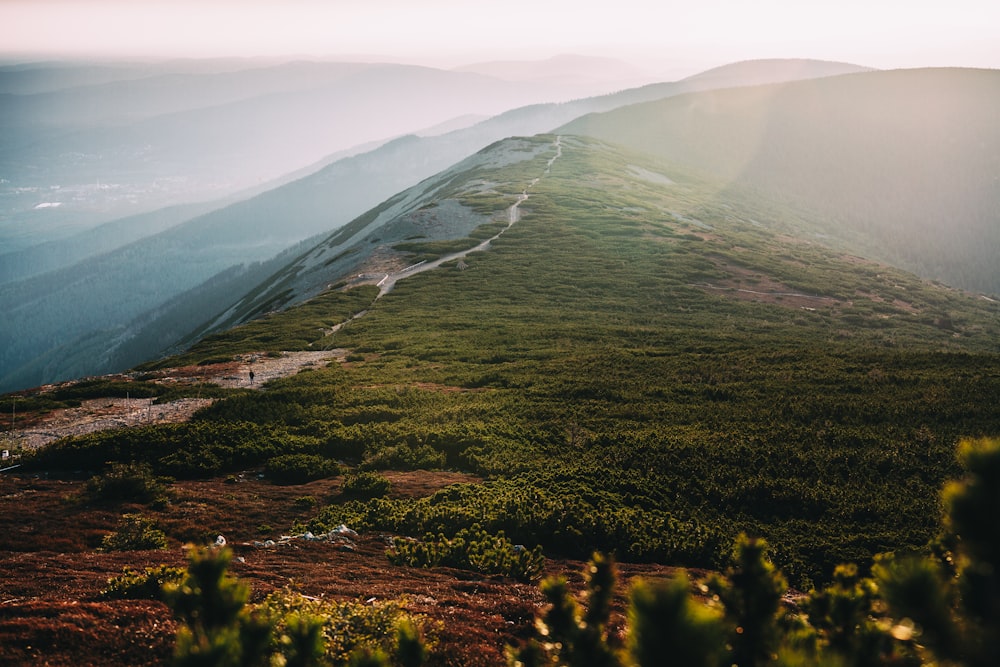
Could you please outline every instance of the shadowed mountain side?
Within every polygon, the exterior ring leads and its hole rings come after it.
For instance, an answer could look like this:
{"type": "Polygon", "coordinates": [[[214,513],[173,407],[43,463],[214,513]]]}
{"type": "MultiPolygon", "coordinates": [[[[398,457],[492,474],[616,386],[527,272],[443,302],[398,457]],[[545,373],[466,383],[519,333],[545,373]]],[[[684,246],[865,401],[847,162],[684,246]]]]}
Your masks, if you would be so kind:
{"type": "Polygon", "coordinates": [[[172,206],[115,220],[84,231],[67,238],[50,241],[11,252],[0,254],[0,284],[20,281],[64,267],[70,267],[92,256],[105,253],[127,244],[161,232],[223,206],[225,202],[206,202],[172,206]]]}
{"type": "Polygon", "coordinates": [[[221,304],[229,303],[249,285],[255,285],[265,280],[310,246],[310,241],[305,241],[266,261],[232,266],[178,295],[124,323],[108,322],[106,326],[92,329],[59,345],[11,372],[4,380],[13,386],[37,386],[41,377],[80,377],[103,373],[108,369],[122,370],[147,361],[155,353],[176,347],[192,329],[192,323],[208,321],[217,314],[221,304]]]}
{"type": "MultiPolygon", "coordinates": [[[[0,338],[3,342],[0,366],[29,386],[58,376],[58,357],[68,355],[79,359],[73,365],[95,363],[85,374],[101,371],[111,349],[80,359],[77,350],[63,346],[80,336],[97,331],[118,330],[146,311],[151,310],[230,267],[264,261],[322,229],[336,228],[364,209],[413,182],[412,171],[425,169],[425,156],[402,148],[418,139],[408,136],[365,155],[341,160],[311,176],[222,209],[194,218],[160,233],[66,268],[0,287],[0,303],[9,315],[0,326],[0,338]],[[30,360],[60,346],[63,350],[45,361],[46,374],[30,360]],[[26,331],[34,332],[29,338],[21,334],[26,331]]],[[[109,349],[117,340],[113,337],[102,338],[109,349]]],[[[0,386],[11,386],[5,378],[0,386]]],[[[187,324],[192,329],[199,320],[187,324]]],[[[264,276],[256,276],[253,285],[264,276]]]]}
{"type": "Polygon", "coordinates": [[[121,247],[167,230],[191,220],[219,210],[310,176],[340,160],[373,151],[385,142],[371,142],[334,154],[309,167],[288,174],[264,184],[245,190],[223,199],[173,206],[105,223],[72,236],[0,255],[0,283],[17,281],[73,265],[90,257],[110,252],[121,247]]]}
{"type": "Polygon", "coordinates": [[[924,276],[973,290],[1000,293],[995,249],[1000,247],[1000,227],[996,223],[1000,202],[1000,126],[995,122],[1000,105],[1000,72],[989,70],[931,69],[874,72],[760,87],[712,91],[619,109],[606,114],[584,117],[566,125],[560,131],[580,133],[640,150],[700,171],[730,188],[785,202],[830,223],[815,231],[857,253],[901,266],[924,276]]]}

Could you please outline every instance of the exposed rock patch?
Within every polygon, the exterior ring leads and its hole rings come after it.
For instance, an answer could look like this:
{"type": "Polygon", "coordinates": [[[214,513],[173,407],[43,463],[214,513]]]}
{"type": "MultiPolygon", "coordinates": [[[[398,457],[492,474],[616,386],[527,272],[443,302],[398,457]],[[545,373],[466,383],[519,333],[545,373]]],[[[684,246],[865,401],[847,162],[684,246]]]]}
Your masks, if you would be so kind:
{"type": "MultiPolygon", "coordinates": [[[[25,414],[21,418],[26,427],[7,432],[4,448],[12,449],[18,446],[33,449],[67,436],[74,436],[102,430],[131,427],[149,424],[187,422],[197,410],[212,403],[214,399],[196,397],[164,403],[156,403],[154,398],[98,398],[85,400],[79,407],[59,409],[43,414],[25,414]]],[[[231,362],[159,370],[143,379],[163,385],[184,385],[213,384],[221,387],[259,389],[270,380],[291,375],[306,367],[324,367],[334,360],[343,361],[347,350],[336,349],[324,351],[284,352],[279,355],[245,355],[231,362]],[[250,377],[251,370],[254,374],[252,383],[250,377]]],[[[41,388],[38,393],[55,390],[55,385],[41,388]]]]}

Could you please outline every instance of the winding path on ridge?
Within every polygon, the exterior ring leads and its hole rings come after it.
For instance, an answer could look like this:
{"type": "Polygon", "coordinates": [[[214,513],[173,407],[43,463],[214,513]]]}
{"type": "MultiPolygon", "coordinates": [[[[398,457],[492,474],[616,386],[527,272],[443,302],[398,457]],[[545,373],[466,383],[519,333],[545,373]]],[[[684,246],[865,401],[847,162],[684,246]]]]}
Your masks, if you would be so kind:
{"type": "MultiPolygon", "coordinates": [[[[492,237],[469,249],[449,254],[432,261],[419,263],[405,268],[398,272],[386,275],[377,285],[380,290],[376,300],[388,293],[394,288],[396,282],[425,271],[436,268],[445,263],[463,258],[468,254],[484,250],[495,240],[516,223],[520,218],[519,206],[529,198],[528,190],[539,182],[541,177],[537,177],[517,196],[517,200],[507,209],[507,225],[492,237]]],[[[543,175],[549,173],[552,165],[562,154],[561,136],[557,136],[554,142],[556,153],[548,162],[543,175]]]]}
{"type": "MultiPolygon", "coordinates": [[[[187,422],[197,410],[213,403],[215,399],[196,396],[158,404],[155,399],[134,397],[130,398],[102,397],[83,400],[79,407],[63,408],[19,415],[18,428],[0,433],[0,449],[34,449],[64,437],[81,435],[92,432],[154,424],[187,422]]],[[[331,363],[344,361],[348,350],[332,349],[320,351],[293,351],[276,354],[242,354],[228,362],[162,369],[149,374],[148,381],[168,386],[211,384],[226,388],[261,389],[270,380],[292,375],[307,367],[323,367],[331,363]],[[251,370],[256,374],[253,382],[248,378],[251,370]]],[[[60,387],[54,384],[39,388],[38,393],[43,395],[60,387]]],[[[104,378],[126,381],[132,379],[125,375],[109,375],[104,378]]]]}

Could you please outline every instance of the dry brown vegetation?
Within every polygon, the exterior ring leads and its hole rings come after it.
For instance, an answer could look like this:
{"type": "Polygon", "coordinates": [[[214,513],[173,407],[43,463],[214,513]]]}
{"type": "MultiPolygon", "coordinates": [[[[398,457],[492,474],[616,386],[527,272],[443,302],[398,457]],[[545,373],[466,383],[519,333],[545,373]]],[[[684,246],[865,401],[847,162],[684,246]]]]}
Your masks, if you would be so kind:
{"type": "MultiPolygon", "coordinates": [[[[312,496],[322,503],[337,497],[342,477],[283,487],[258,479],[254,473],[223,480],[177,482],[171,486],[172,501],[159,511],[135,505],[109,505],[82,500],[83,480],[7,475],[0,477],[0,511],[6,527],[0,538],[0,662],[6,665],[159,665],[169,663],[176,626],[167,607],[158,601],[102,600],[99,592],[126,567],[141,569],[162,564],[184,566],[183,540],[223,533],[235,551],[232,573],[251,584],[254,602],[285,586],[310,596],[341,600],[406,599],[405,609],[431,618],[440,641],[432,665],[501,665],[504,647],[529,636],[543,599],[536,586],[447,568],[417,569],[390,565],[384,554],[389,536],[363,533],[353,551],[333,543],[297,541],[266,549],[252,544],[267,537],[277,538],[296,520],[308,517],[313,508],[301,499],[312,496]],[[94,549],[103,535],[112,530],[121,512],[140,511],[156,520],[172,540],[165,551],[103,552],[94,549]]],[[[422,496],[451,483],[476,481],[461,472],[387,472],[395,496],[422,496]]],[[[547,574],[568,573],[576,590],[583,586],[581,562],[554,560],[547,563],[547,574]]],[[[668,575],[671,570],[652,565],[622,565],[622,577],[668,575]]],[[[621,627],[624,601],[620,598],[618,622],[621,627]]]]}

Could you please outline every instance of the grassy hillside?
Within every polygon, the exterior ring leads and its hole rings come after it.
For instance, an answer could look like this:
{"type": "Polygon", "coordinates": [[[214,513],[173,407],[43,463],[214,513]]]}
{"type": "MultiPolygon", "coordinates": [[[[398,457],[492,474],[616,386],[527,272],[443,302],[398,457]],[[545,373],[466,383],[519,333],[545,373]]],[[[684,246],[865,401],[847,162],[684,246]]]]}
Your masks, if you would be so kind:
{"type": "MultiPolygon", "coordinates": [[[[319,170],[239,202],[203,214],[162,211],[121,221],[73,238],[0,257],[0,280],[17,281],[0,287],[0,308],[10,315],[0,326],[0,390],[27,387],[76,376],[118,371],[203,334],[217,312],[229,308],[267,276],[268,261],[277,263],[276,254],[307,238],[336,229],[379,202],[453,164],[502,137],[540,133],[587,113],[713,87],[817,76],[856,70],[855,66],[814,61],[778,60],[734,64],[679,82],[657,84],[561,104],[538,104],[513,110],[467,128],[432,137],[405,136],[362,154],[338,160],[319,170]],[[131,227],[140,223],[156,226],[141,234],[131,227]]],[[[215,84],[212,95],[231,95],[240,87],[226,77],[178,78],[151,100],[134,91],[135,104],[155,106],[159,96],[181,95],[176,104],[199,98],[184,86],[215,84]]],[[[297,89],[311,70],[305,63],[299,68],[244,72],[237,80],[263,75],[270,84],[297,89]]],[[[355,79],[371,67],[332,66],[325,77],[355,79]]],[[[344,133],[357,124],[325,120],[323,124],[344,133]]],[[[259,146],[250,152],[273,161],[275,155],[259,146]]],[[[266,134],[279,143],[288,143],[273,127],[266,134]]],[[[124,113],[125,108],[98,106],[94,111],[124,113]]],[[[313,132],[315,124],[298,122],[303,133],[313,132]]],[[[94,89],[74,89],[74,95],[94,95],[94,89]]],[[[316,113],[325,113],[322,106],[305,105],[316,113]]],[[[402,94],[398,86],[391,86],[394,97],[402,94]]],[[[240,322],[249,314],[237,308],[240,322]]],[[[192,142],[186,131],[183,146],[192,142]]],[[[194,142],[203,150],[211,144],[194,142]]]]}
{"type": "Polygon", "coordinates": [[[35,465],[91,468],[116,459],[142,459],[170,475],[201,476],[258,466],[283,453],[305,453],[374,469],[457,468],[481,474],[484,483],[454,485],[425,498],[353,500],[321,508],[307,524],[314,532],[341,524],[417,536],[437,531],[452,534],[475,523],[552,555],[588,556],[594,548],[617,552],[620,559],[716,567],[740,530],[765,536],[774,545],[776,562],[799,585],[830,578],[833,565],[846,559],[865,563],[875,552],[923,545],[939,526],[939,490],[944,479],[955,475],[954,444],[960,436],[1000,433],[1000,308],[991,301],[932,284],[900,271],[836,252],[790,234],[800,223],[790,211],[739,198],[676,168],[585,139],[563,136],[558,160],[553,136],[534,137],[531,159],[472,170],[465,177],[505,185],[460,196],[463,205],[500,215],[536,177],[518,221],[487,250],[399,282],[393,291],[376,300],[374,287],[328,292],[306,304],[207,339],[173,364],[195,363],[254,350],[348,348],[348,363],[274,382],[264,392],[235,394],[199,414],[195,424],[96,434],[56,444],[40,454],[35,465]],[[363,311],[367,313],[330,335],[331,325],[363,311]]]}
{"type": "Polygon", "coordinates": [[[1000,202],[1000,132],[995,121],[1000,103],[1000,72],[989,70],[930,69],[862,73],[786,84],[708,92],[639,105],[579,119],[560,129],[618,143],[700,171],[719,181],[724,188],[784,202],[826,222],[813,232],[860,253],[953,285],[994,294],[1000,293],[994,248],[1000,247],[1000,227],[996,223],[1000,202]]]}

